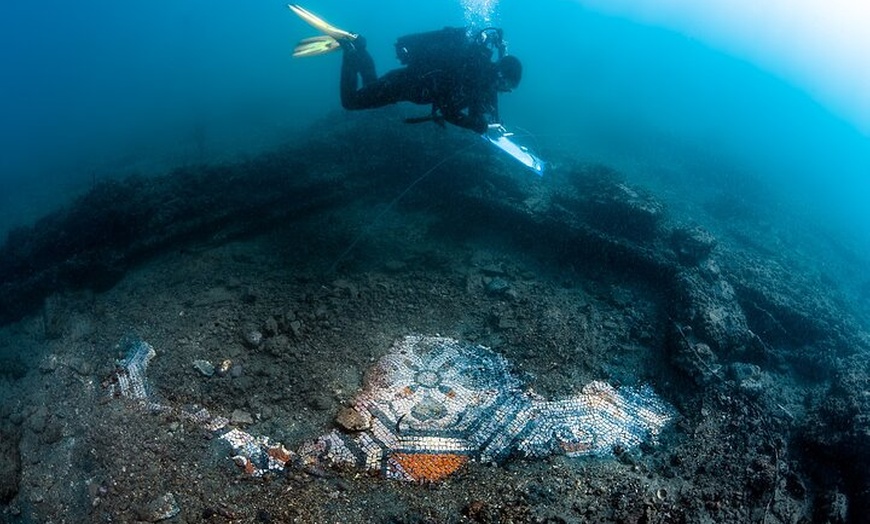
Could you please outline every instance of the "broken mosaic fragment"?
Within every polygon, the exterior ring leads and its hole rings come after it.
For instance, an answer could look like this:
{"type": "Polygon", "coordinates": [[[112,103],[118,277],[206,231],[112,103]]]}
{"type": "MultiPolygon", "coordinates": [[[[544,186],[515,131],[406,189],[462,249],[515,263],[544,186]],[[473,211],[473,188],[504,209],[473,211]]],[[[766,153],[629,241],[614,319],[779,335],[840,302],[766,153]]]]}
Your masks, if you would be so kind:
{"type": "Polygon", "coordinates": [[[314,457],[330,466],[347,466],[379,473],[385,477],[409,481],[438,481],[452,474],[469,461],[500,462],[512,456],[541,457],[553,454],[580,455],[610,455],[617,449],[631,449],[646,440],[654,440],[674,415],[674,410],[647,386],[615,388],[604,382],[596,381],[586,385],[578,395],[558,401],[542,400],[522,391],[518,380],[511,375],[507,361],[486,347],[462,342],[447,337],[409,336],[396,342],[389,353],[380,359],[367,375],[363,389],[355,399],[354,410],[372,421],[365,431],[334,430],[302,446],[298,453],[305,459],[314,457]]]}
{"type": "Polygon", "coordinates": [[[283,470],[288,466],[319,474],[327,468],[351,468],[405,481],[441,481],[470,461],[501,462],[513,456],[542,457],[554,454],[605,456],[655,439],[676,414],[673,408],[646,386],[616,388],[598,380],[585,385],[578,395],[550,402],[523,390],[503,357],[484,347],[445,337],[413,335],[398,340],[367,374],[364,386],[351,406],[339,412],[338,428],[303,444],[296,453],[267,437],[255,436],[237,428],[225,430],[230,420],[211,414],[204,408],[175,409],[149,400],[145,372],[155,350],[141,340],[130,344],[128,357],[119,363],[119,392],[110,387],[110,392],[174,414],[220,435],[233,449],[232,459],[247,475],[258,476],[283,470]]]}
{"type": "Polygon", "coordinates": [[[151,360],[156,354],[151,345],[133,336],[127,336],[119,343],[118,348],[125,353],[125,357],[116,362],[117,368],[114,376],[114,380],[109,389],[110,394],[136,400],[144,400],[148,399],[150,391],[147,381],[147,369],[151,360]]]}

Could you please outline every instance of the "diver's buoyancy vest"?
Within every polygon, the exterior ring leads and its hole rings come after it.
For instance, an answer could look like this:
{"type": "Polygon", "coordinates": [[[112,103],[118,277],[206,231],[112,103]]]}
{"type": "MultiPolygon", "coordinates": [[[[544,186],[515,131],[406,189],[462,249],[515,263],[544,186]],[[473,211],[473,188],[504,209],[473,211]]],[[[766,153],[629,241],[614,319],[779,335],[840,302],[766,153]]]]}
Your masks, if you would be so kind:
{"type": "Polygon", "coordinates": [[[501,29],[490,28],[476,33],[464,28],[446,27],[439,30],[408,35],[398,38],[395,45],[398,61],[418,74],[425,74],[436,70],[460,68],[470,63],[492,59],[493,49],[498,50],[499,59],[504,53],[501,29]]]}

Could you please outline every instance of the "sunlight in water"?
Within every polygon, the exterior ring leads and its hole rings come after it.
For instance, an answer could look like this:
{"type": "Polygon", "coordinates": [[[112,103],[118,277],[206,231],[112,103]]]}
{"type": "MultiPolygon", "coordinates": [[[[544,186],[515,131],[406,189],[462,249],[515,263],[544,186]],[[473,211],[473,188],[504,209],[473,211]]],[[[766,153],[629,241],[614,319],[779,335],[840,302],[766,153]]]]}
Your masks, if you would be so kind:
{"type": "Polygon", "coordinates": [[[645,23],[664,26],[681,32],[724,51],[744,58],[801,88],[837,114],[851,122],[866,135],[870,137],[870,98],[866,94],[870,88],[870,69],[864,66],[870,47],[870,34],[866,29],[866,22],[870,17],[870,4],[860,0],[769,0],[762,2],[754,0],[710,0],[703,2],[688,0],[578,0],[581,4],[602,11],[626,16],[645,23]]]}

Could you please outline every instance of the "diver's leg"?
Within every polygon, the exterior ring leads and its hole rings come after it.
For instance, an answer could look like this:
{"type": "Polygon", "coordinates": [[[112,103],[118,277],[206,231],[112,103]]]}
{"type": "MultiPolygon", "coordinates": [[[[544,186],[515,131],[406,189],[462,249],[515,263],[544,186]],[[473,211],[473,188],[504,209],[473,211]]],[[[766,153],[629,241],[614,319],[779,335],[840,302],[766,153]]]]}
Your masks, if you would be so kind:
{"type": "Polygon", "coordinates": [[[377,81],[377,76],[374,62],[370,54],[363,48],[362,52],[357,56],[358,62],[359,74],[362,80],[362,85],[366,86],[377,81]]]}
{"type": "Polygon", "coordinates": [[[365,109],[381,107],[403,101],[409,101],[407,93],[408,89],[407,73],[406,69],[397,69],[356,90],[356,81],[354,77],[353,91],[344,91],[345,85],[342,86],[342,105],[347,109],[365,109]]]}
{"type": "Polygon", "coordinates": [[[360,37],[351,42],[339,41],[343,49],[343,55],[340,85],[341,102],[343,107],[350,110],[376,108],[406,100],[407,73],[404,69],[392,71],[378,79],[372,56],[366,50],[364,38],[360,37]],[[360,88],[359,79],[363,80],[360,88]]]}
{"type": "Polygon", "coordinates": [[[355,97],[358,87],[359,62],[354,52],[350,52],[345,50],[343,54],[341,69],[340,88],[340,94],[342,106],[347,109],[356,109],[355,97]]]}
{"type": "Polygon", "coordinates": [[[362,36],[353,41],[345,40],[339,41],[343,51],[340,85],[341,105],[347,109],[362,109],[366,107],[358,98],[356,94],[359,88],[358,76],[362,79],[363,87],[377,82],[377,77],[373,60],[371,56],[366,49],[366,41],[362,36]]]}

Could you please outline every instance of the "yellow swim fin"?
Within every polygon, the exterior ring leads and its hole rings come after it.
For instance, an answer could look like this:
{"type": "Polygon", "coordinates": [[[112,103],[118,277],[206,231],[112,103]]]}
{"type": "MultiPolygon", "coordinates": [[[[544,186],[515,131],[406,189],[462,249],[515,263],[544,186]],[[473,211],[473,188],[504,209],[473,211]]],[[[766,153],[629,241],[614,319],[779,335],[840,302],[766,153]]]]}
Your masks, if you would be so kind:
{"type": "Polygon", "coordinates": [[[323,35],[304,39],[299,42],[293,52],[293,57],[305,57],[321,55],[339,49],[340,45],[336,39],[328,35],[323,35]]]}
{"type": "Polygon", "coordinates": [[[333,26],[321,18],[315,15],[297,4],[288,4],[288,8],[292,11],[304,21],[316,29],[336,40],[355,40],[358,35],[333,26]]]}

